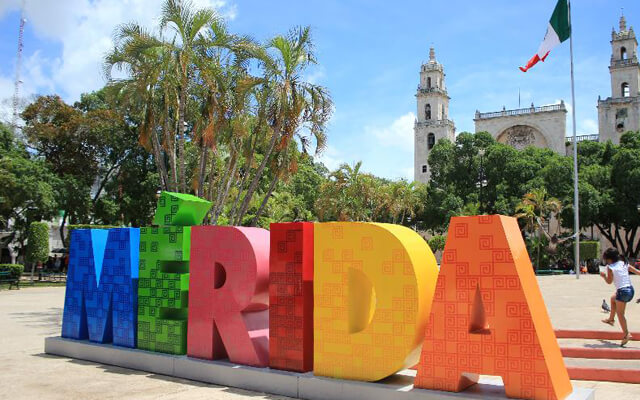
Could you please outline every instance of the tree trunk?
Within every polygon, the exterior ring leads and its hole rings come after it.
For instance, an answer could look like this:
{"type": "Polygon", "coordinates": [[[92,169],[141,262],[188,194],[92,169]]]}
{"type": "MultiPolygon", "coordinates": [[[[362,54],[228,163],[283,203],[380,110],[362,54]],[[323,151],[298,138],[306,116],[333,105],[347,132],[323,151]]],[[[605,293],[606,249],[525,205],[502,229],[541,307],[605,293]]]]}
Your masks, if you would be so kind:
{"type": "Polygon", "coordinates": [[[536,273],[539,270],[540,266],[540,250],[541,244],[539,241],[537,248],[537,262],[536,266],[534,270],[536,273]]]}
{"type": "Polygon", "coordinates": [[[238,193],[229,214],[230,221],[233,222],[235,219],[235,214],[246,183],[247,179],[250,175],[251,166],[252,164],[255,152],[255,146],[258,140],[256,133],[256,138],[251,145],[249,154],[245,162],[245,172],[238,187],[238,193]]]}
{"type": "MultiPolygon", "coordinates": [[[[213,203],[214,190],[215,186],[216,177],[218,176],[216,173],[216,166],[215,162],[216,158],[216,152],[214,149],[212,160],[209,171],[209,181],[207,195],[207,200],[213,203]]],[[[213,220],[213,211],[214,210],[210,209],[207,214],[205,218],[206,224],[211,225],[213,220]]]]}
{"type": "Polygon", "coordinates": [[[223,192],[222,197],[218,211],[218,215],[216,217],[216,223],[218,218],[222,213],[224,209],[224,206],[228,197],[229,190],[232,185],[236,180],[237,170],[239,165],[236,157],[236,162],[235,162],[232,170],[229,176],[223,192]]]}
{"type": "Polygon", "coordinates": [[[264,197],[262,202],[253,220],[252,221],[251,226],[256,226],[258,221],[266,206],[279,179],[278,173],[277,175],[276,173],[269,187],[268,191],[264,197]]]}
{"type": "Polygon", "coordinates": [[[206,167],[208,164],[208,147],[204,144],[203,140],[201,144],[202,147],[200,156],[199,171],[198,177],[197,196],[202,198],[204,194],[204,183],[206,176],[206,167]]]}
{"type": "MultiPolygon", "coordinates": [[[[95,205],[101,193],[108,182],[110,178],[113,171],[120,167],[120,166],[126,159],[129,155],[124,155],[126,156],[121,159],[108,170],[105,176],[101,181],[98,189],[92,199],[92,205],[96,206],[95,205]]],[[[120,175],[120,171],[116,175],[116,179],[120,175]]]]}
{"type": "Polygon", "coordinates": [[[66,210],[64,210],[59,230],[60,235],[63,246],[67,246],[65,239],[64,232],[65,223],[66,223],[67,214],[66,210]]]}
{"type": "Polygon", "coordinates": [[[217,216],[219,215],[218,210],[219,209],[222,196],[222,193],[225,182],[227,181],[233,167],[234,162],[234,157],[230,155],[230,159],[225,170],[223,175],[220,178],[217,183],[215,193],[215,201],[213,205],[212,212],[212,224],[216,224],[217,220],[217,216]]]}
{"type": "Polygon", "coordinates": [[[219,183],[217,190],[216,204],[213,215],[213,219],[212,224],[216,225],[219,217],[222,213],[230,185],[233,180],[234,176],[236,172],[238,158],[237,153],[233,152],[229,165],[223,177],[219,183]]]}
{"type": "Polygon", "coordinates": [[[215,185],[216,171],[216,152],[214,149],[213,154],[213,156],[211,160],[211,162],[209,174],[209,183],[208,188],[207,199],[212,202],[213,202],[214,189],[215,185]]]}
{"type": "Polygon", "coordinates": [[[615,240],[610,230],[610,229],[611,228],[607,229],[602,226],[598,224],[596,224],[597,227],[600,232],[610,243],[615,244],[615,240]]]}
{"type": "Polygon", "coordinates": [[[275,147],[277,140],[280,136],[278,128],[273,133],[273,135],[270,141],[269,147],[259,167],[256,172],[250,185],[245,195],[239,212],[237,216],[235,225],[239,225],[239,223],[243,218],[248,208],[251,199],[258,185],[268,161],[275,147]]]}
{"type": "Polygon", "coordinates": [[[179,176],[180,192],[185,193],[187,192],[186,187],[186,182],[185,171],[186,167],[185,162],[185,116],[187,84],[187,77],[184,73],[179,93],[178,116],[178,132],[179,136],[178,147],[179,176]]]}
{"type": "MultiPolygon", "coordinates": [[[[640,241],[638,241],[638,243],[634,249],[632,256],[633,258],[637,259],[640,252],[640,241]]],[[[635,241],[635,238],[634,239],[635,241]]]]}
{"type": "Polygon", "coordinates": [[[164,111],[163,134],[166,145],[169,158],[170,171],[170,175],[168,180],[169,186],[169,190],[173,191],[177,191],[177,168],[176,163],[175,140],[175,135],[169,132],[170,125],[169,104],[168,95],[165,95],[164,111]]]}
{"type": "Polygon", "coordinates": [[[161,151],[158,136],[155,130],[156,129],[152,129],[151,136],[152,148],[154,160],[159,174],[160,175],[161,187],[164,191],[168,189],[168,179],[166,167],[163,160],[161,151]]]}

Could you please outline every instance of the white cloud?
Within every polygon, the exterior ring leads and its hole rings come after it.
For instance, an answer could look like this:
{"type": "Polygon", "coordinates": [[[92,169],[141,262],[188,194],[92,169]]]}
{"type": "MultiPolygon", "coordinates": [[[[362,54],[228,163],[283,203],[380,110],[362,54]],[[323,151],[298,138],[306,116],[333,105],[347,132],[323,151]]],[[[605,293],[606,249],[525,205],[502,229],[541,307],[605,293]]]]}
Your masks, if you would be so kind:
{"type": "Polygon", "coordinates": [[[413,181],[414,177],[414,172],[415,172],[413,167],[409,167],[404,169],[404,175],[403,177],[410,181],[413,181]]]}
{"type": "Polygon", "coordinates": [[[320,66],[315,66],[313,69],[308,72],[305,76],[305,80],[310,83],[315,84],[321,84],[321,83],[326,77],[326,75],[324,67],[320,66]]]}
{"type": "Polygon", "coordinates": [[[380,141],[380,143],[389,146],[398,147],[404,149],[412,149],[414,142],[414,125],[416,116],[412,111],[399,117],[386,126],[369,126],[364,128],[367,135],[372,135],[380,141]]]}
{"type": "Polygon", "coordinates": [[[328,169],[332,171],[336,169],[344,162],[340,155],[338,150],[330,145],[328,145],[320,155],[316,157],[316,161],[322,162],[328,169]]]}
{"type": "MultiPolygon", "coordinates": [[[[28,43],[24,44],[25,57],[22,74],[24,84],[22,91],[23,97],[36,93],[41,94],[57,92],[70,102],[77,100],[81,93],[101,88],[105,82],[102,73],[102,65],[103,57],[113,45],[112,38],[114,30],[119,24],[134,21],[151,28],[157,23],[161,2],[157,0],[68,0],[62,1],[40,0],[27,0],[25,10],[27,21],[27,29],[32,29],[41,40],[61,44],[61,53],[48,58],[43,56],[39,49],[30,48],[28,43]]],[[[227,0],[192,0],[196,7],[213,7],[229,20],[235,18],[237,11],[234,5],[229,5],[227,0]]],[[[10,12],[19,10],[20,0],[3,0],[0,4],[0,19],[10,12]]],[[[0,76],[0,80],[3,84],[0,93],[0,100],[8,97],[3,83],[8,80],[14,82],[12,76],[0,76]]]]}
{"type": "Polygon", "coordinates": [[[592,119],[586,119],[579,123],[578,126],[578,130],[580,134],[596,134],[600,131],[599,130],[598,122],[592,119]]]}

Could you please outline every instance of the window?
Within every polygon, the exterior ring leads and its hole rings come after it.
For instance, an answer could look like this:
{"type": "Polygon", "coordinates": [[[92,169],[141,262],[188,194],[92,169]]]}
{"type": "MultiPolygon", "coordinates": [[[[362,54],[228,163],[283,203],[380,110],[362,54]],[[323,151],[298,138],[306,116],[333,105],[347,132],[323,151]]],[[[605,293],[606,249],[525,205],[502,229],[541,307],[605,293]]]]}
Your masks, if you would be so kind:
{"type": "Polygon", "coordinates": [[[427,165],[422,165],[422,173],[427,173],[427,165]]]}
{"type": "Polygon", "coordinates": [[[622,60],[626,60],[628,58],[627,55],[627,51],[625,47],[622,47],[620,51],[621,52],[620,59],[622,60]]]}
{"type": "Polygon", "coordinates": [[[430,104],[426,104],[425,107],[425,118],[428,120],[432,119],[431,118],[431,108],[430,104]]]}
{"type": "Polygon", "coordinates": [[[623,83],[621,87],[622,97],[630,97],[630,89],[629,84],[625,82],[626,83],[623,83]]]}
{"type": "Polygon", "coordinates": [[[431,86],[431,77],[428,77],[427,80],[427,88],[429,88],[430,90],[431,86]]]}
{"type": "Polygon", "coordinates": [[[435,143],[435,137],[434,133],[429,133],[427,139],[428,150],[430,150],[434,147],[435,143]]]}

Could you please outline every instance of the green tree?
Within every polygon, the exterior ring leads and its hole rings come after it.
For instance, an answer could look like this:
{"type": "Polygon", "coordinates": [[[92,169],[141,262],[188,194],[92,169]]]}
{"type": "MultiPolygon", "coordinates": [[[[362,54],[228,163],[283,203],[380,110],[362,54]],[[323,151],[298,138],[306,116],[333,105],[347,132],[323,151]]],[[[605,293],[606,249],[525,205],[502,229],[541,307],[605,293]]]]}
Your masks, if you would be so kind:
{"type": "Polygon", "coordinates": [[[28,229],[27,246],[26,260],[32,263],[31,275],[33,280],[33,275],[36,264],[43,263],[47,261],[49,253],[49,230],[48,225],[44,222],[31,222],[28,229]]]}
{"type": "MultiPolygon", "coordinates": [[[[212,201],[209,223],[259,224],[263,213],[270,211],[269,199],[278,188],[296,174],[303,154],[321,151],[326,143],[325,129],[332,110],[331,100],[326,88],[306,82],[303,76],[308,67],[316,62],[309,28],[297,28],[284,35],[278,35],[262,47],[247,36],[230,33],[224,22],[210,9],[196,9],[190,1],[164,0],[158,32],[145,30],[135,22],[117,27],[115,46],[105,58],[105,71],[109,80],[109,92],[115,95],[120,112],[129,111],[139,123],[139,142],[152,152],[161,187],[182,191],[191,191],[212,201]],[[123,70],[125,79],[115,79],[111,73],[114,69],[123,70]]],[[[116,211],[103,202],[104,214],[116,211]]]]}
{"type": "Polygon", "coordinates": [[[165,42],[164,46],[170,46],[171,52],[177,61],[178,72],[175,81],[175,89],[178,94],[178,115],[177,122],[178,144],[179,180],[180,189],[183,193],[187,191],[186,180],[185,147],[186,135],[185,118],[187,99],[190,84],[195,72],[194,63],[197,51],[198,42],[205,40],[205,35],[204,31],[217,22],[218,18],[214,10],[210,8],[195,9],[191,1],[175,0],[166,0],[162,7],[160,30],[167,28],[173,30],[176,38],[169,42],[165,42]]]}
{"type": "Polygon", "coordinates": [[[29,224],[33,221],[52,218],[57,212],[58,205],[56,188],[60,185],[58,178],[51,173],[42,159],[36,157],[25,148],[23,144],[16,139],[10,128],[0,123],[0,227],[5,231],[11,230],[12,234],[3,239],[3,244],[15,242],[12,253],[21,249],[25,240],[29,224]]]}
{"type": "Polygon", "coordinates": [[[536,233],[535,246],[537,257],[536,270],[540,268],[541,249],[544,244],[543,237],[552,237],[549,233],[544,230],[545,222],[549,221],[552,217],[558,217],[562,209],[562,206],[559,200],[548,196],[546,189],[536,189],[524,195],[522,201],[518,204],[515,217],[524,222],[525,231],[531,235],[530,238],[534,238],[533,234],[536,233]]]}
{"type": "Polygon", "coordinates": [[[21,113],[26,125],[23,130],[29,146],[34,150],[36,155],[44,160],[47,166],[59,179],[59,184],[57,189],[58,201],[64,208],[60,229],[61,238],[65,239],[64,227],[68,219],[72,223],[89,223],[92,218],[92,212],[106,185],[120,173],[122,164],[137,150],[137,130],[126,122],[122,115],[112,110],[106,102],[104,93],[100,91],[82,96],[81,101],[72,106],[66,104],[57,96],[40,96],[21,113]]]}
{"type": "Polygon", "coordinates": [[[455,144],[445,139],[438,141],[430,153],[429,163],[432,176],[428,191],[428,200],[423,212],[417,216],[418,224],[421,228],[435,232],[446,232],[450,216],[457,215],[493,214],[516,215],[516,208],[525,194],[537,188],[548,188],[549,192],[563,201],[571,188],[571,165],[569,160],[549,150],[530,147],[520,151],[504,144],[498,143],[486,132],[480,132],[474,135],[462,132],[456,139],[455,144]]]}
{"type": "MultiPolygon", "coordinates": [[[[271,53],[270,57],[265,58],[265,75],[268,106],[265,117],[271,131],[271,136],[263,158],[256,171],[243,199],[235,223],[241,222],[274,151],[287,152],[292,141],[297,137],[305,153],[312,142],[315,141],[316,153],[322,151],[326,144],[326,125],[333,110],[333,105],[328,91],[324,87],[304,81],[304,73],[308,67],[316,63],[310,27],[292,29],[287,35],[274,37],[267,46],[271,53]]],[[[283,171],[288,168],[288,158],[285,153],[281,158],[282,162],[277,162],[272,166],[280,172],[274,174],[265,196],[267,200],[273,191],[283,171]]]]}
{"type": "Polygon", "coordinates": [[[582,157],[578,160],[587,161],[580,165],[580,207],[581,224],[583,228],[595,225],[603,236],[612,243],[627,257],[636,258],[640,252],[640,245],[636,244],[638,231],[640,224],[640,213],[637,208],[640,203],[640,193],[637,189],[640,183],[640,132],[628,132],[621,137],[620,145],[614,145],[610,143],[598,144],[590,144],[585,148],[581,145],[577,148],[582,157]]]}

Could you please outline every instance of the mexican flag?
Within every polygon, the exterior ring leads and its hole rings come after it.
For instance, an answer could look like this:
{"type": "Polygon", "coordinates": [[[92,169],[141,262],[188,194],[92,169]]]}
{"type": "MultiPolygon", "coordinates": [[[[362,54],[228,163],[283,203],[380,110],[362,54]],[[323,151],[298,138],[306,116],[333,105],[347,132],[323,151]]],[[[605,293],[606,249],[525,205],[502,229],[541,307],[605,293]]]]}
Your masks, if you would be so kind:
{"type": "Polygon", "coordinates": [[[525,67],[520,67],[521,71],[525,72],[540,61],[544,62],[552,49],[569,38],[571,34],[571,28],[569,20],[569,9],[568,0],[559,0],[550,19],[544,39],[539,48],[537,53],[530,59],[525,67]]]}

